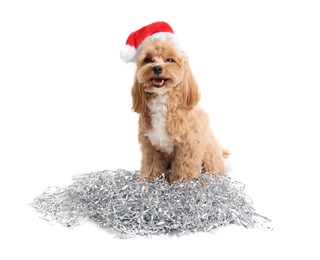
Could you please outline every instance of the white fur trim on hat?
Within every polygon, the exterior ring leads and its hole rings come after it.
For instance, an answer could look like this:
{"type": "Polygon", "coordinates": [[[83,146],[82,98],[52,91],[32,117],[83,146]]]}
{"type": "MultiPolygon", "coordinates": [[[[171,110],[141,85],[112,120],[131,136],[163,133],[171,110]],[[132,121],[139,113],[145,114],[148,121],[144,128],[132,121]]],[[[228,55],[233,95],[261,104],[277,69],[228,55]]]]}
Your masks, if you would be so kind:
{"type": "Polygon", "coordinates": [[[152,35],[151,35],[144,40],[139,46],[138,49],[140,49],[141,45],[142,47],[144,43],[150,40],[159,39],[164,42],[165,40],[170,39],[174,44],[177,49],[181,49],[177,38],[175,35],[175,34],[168,32],[158,32],[160,33],[156,33],[152,35]]]}

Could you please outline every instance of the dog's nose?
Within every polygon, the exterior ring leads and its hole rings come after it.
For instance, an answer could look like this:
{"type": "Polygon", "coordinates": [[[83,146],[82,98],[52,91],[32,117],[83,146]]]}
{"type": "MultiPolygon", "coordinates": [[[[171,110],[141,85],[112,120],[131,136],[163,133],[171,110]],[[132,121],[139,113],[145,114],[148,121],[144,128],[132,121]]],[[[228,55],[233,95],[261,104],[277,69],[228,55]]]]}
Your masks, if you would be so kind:
{"type": "Polygon", "coordinates": [[[161,74],[163,71],[163,67],[161,66],[154,66],[153,68],[153,72],[157,75],[161,74]]]}

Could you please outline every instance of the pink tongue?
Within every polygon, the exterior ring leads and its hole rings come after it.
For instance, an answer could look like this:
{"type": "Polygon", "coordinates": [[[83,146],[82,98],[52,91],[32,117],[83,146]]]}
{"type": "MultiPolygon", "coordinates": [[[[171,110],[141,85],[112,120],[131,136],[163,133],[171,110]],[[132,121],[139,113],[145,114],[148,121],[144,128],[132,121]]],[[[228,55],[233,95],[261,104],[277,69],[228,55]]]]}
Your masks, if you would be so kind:
{"type": "Polygon", "coordinates": [[[152,81],[153,84],[159,86],[163,85],[164,81],[165,80],[161,79],[154,78],[152,81]]]}

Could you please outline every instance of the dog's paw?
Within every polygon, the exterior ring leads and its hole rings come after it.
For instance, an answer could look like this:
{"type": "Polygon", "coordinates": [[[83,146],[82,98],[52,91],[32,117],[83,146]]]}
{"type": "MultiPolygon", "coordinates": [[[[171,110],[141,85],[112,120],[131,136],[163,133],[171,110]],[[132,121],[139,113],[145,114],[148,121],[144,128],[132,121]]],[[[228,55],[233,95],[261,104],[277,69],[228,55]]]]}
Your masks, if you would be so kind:
{"type": "Polygon", "coordinates": [[[140,173],[139,178],[140,180],[144,180],[151,181],[155,178],[155,175],[145,174],[140,173]]]}
{"type": "Polygon", "coordinates": [[[190,180],[198,178],[200,174],[200,172],[193,172],[181,174],[181,173],[170,172],[169,177],[169,182],[171,183],[175,183],[187,180],[190,180]]]}
{"type": "Polygon", "coordinates": [[[174,175],[175,176],[169,175],[169,181],[172,185],[172,183],[176,183],[181,181],[185,179],[180,176],[174,175]]]}
{"type": "Polygon", "coordinates": [[[152,181],[157,177],[162,174],[161,172],[145,171],[141,170],[139,175],[139,179],[143,180],[152,181]]]}
{"type": "Polygon", "coordinates": [[[204,167],[202,171],[206,173],[209,173],[215,176],[219,176],[224,174],[228,174],[228,173],[230,170],[230,168],[225,166],[222,164],[221,165],[213,167],[204,167]]]}

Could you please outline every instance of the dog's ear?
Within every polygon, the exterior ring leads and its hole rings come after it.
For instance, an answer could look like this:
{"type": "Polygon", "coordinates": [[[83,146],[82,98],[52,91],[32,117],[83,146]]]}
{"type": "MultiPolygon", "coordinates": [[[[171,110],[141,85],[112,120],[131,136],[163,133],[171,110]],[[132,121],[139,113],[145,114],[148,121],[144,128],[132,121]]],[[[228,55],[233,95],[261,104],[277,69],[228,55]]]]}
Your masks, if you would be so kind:
{"type": "Polygon", "coordinates": [[[182,100],[184,107],[191,108],[195,106],[198,102],[200,98],[200,92],[191,70],[189,64],[187,57],[186,56],[186,60],[184,62],[184,77],[182,81],[182,89],[183,93],[182,100]]]}
{"type": "Polygon", "coordinates": [[[132,101],[132,109],[134,112],[141,113],[146,110],[147,105],[146,98],[146,94],[142,87],[138,81],[136,76],[135,75],[134,83],[131,91],[133,103],[132,101]]]}

